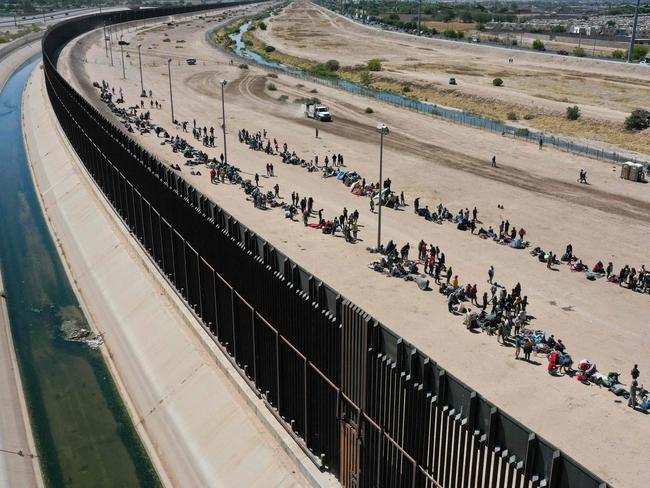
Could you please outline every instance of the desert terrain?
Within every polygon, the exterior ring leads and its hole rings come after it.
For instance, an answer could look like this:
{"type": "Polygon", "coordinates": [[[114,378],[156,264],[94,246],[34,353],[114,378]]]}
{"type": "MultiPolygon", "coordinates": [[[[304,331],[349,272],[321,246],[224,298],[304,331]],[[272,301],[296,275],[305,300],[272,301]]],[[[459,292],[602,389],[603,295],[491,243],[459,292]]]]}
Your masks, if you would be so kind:
{"type": "Polygon", "coordinates": [[[453,107],[500,120],[507,120],[510,114],[514,114],[518,125],[595,144],[602,144],[648,154],[650,145],[650,134],[622,131],[624,119],[636,108],[647,108],[650,97],[650,66],[523,51],[446,40],[422,38],[361,25],[307,1],[296,1],[266,21],[268,28],[252,31],[251,39],[257,49],[271,46],[276,49],[267,57],[290,64],[302,59],[303,64],[324,63],[332,58],[342,65],[338,75],[356,82],[370,59],[381,59],[383,70],[371,73],[370,87],[402,93],[443,106],[453,107]],[[579,121],[568,121],[565,116],[566,108],[577,104],[583,113],[579,121]],[[496,78],[502,78],[504,86],[496,87],[491,83],[496,78]],[[449,86],[451,76],[457,80],[457,86],[449,86]]]}
{"type": "MultiPolygon", "coordinates": [[[[486,289],[487,268],[495,266],[497,281],[510,289],[519,281],[530,302],[531,326],[562,339],[576,362],[585,357],[596,363],[600,372],[621,371],[627,384],[633,363],[639,363],[642,384],[649,371],[647,328],[650,298],[599,279],[592,283],[563,264],[550,271],[524,250],[514,250],[457,230],[453,224],[436,225],[414,215],[412,201],[420,196],[420,206],[442,203],[455,213],[460,209],[477,207],[482,227],[496,226],[506,218],[517,228],[524,227],[532,245],[561,254],[568,243],[590,268],[598,260],[614,262],[616,273],[625,264],[637,267],[648,262],[648,237],[650,233],[650,186],[620,179],[618,166],[568,154],[436,119],[282,74],[275,78],[252,65],[243,70],[236,59],[211,45],[206,36],[217,20],[197,19],[149,30],[125,30],[126,79],[114,44],[114,67],[106,55],[100,30],[81,37],[63,51],[59,67],[72,84],[112,118],[92,83],[104,80],[124,93],[125,107],[140,103],[140,83],[136,45],[142,44],[144,87],[163,108],[151,110],[152,121],[216,158],[222,153],[220,80],[226,79],[225,103],[229,161],[241,169],[244,179],[259,174],[264,192],[278,184],[284,202],[294,191],[313,198],[327,220],[346,209],[360,211],[360,239],[355,245],[285,218],[279,209],[256,209],[238,185],[211,184],[208,167],[186,167],[184,158],[151,133],[132,136],[167,164],[179,164],[183,177],[264,238],[427,354],[465,383],[615,486],[644,487],[650,473],[643,444],[650,434],[648,417],[629,408],[604,388],[546,374],[544,356],[528,362],[514,360],[514,348],[498,344],[494,336],[468,333],[459,316],[448,314],[446,301],[436,290],[420,291],[413,283],[387,278],[366,268],[375,257],[365,249],[376,244],[377,216],[368,209],[368,199],[355,196],[340,182],[280,161],[280,157],[253,151],[236,139],[238,130],[263,131],[307,160],[335,153],[344,154],[346,170],[356,170],[369,181],[378,181],[379,136],[374,128],[381,121],[391,128],[384,145],[384,177],[391,177],[393,189],[404,192],[408,206],[399,211],[383,210],[382,241],[410,242],[412,254],[421,238],[440,247],[462,283],[478,283],[480,296],[486,289]],[[216,148],[206,148],[171,122],[167,59],[171,59],[175,119],[215,128],[216,148]],[[298,99],[316,95],[332,109],[334,121],[321,124],[303,116],[298,99]],[[587,169],[590,185],[576,183],[579,169],[587,169]],[[265,176],[265,163],[275,166],[275,178],[265,176]],[[198,59],[195,66],[186,65],[186,58],[198,59]],[[490,167],[491,156],[497,156],[497,168],[490,167]],[[365,113],[370,104],[375,113],[365,113]]],[[[346,66],[375,57],[386,59],[386,66],[399,62],[401,47],[387,34],[351,24],[308,4],[298,3],[296,16],[270,18],[266,35],[276,43],[281,29],[303,32],[304,47],[286,45],[286,50],[321,61],[334,57],[346,66]],[[351,32],[358,36],[353,50],[337,41],[351,32]],[[318,25],[331,35],[306,34],[318,25]],[[308,13],[310,28],[300,12],[308,13]],[[371,47],[374,41],[387,48],[371,47]]],[[[582,65],[581,60],[534,57],[522,54],[514,62],[528,70],[507,94],[523,106],[528,103],[553,113],[555,103],[535,94],[551,92],[556,79],[546,73],[575,79],[573,96],[585,96],[584,113],[599,121],[619,121],[625,114],[611,98],[591,98],[585,93],[603,91],[603,76],[649,90],[639,67],[599,64],[582,65]]],[[[480,70],[508,70],[507,60],[493,53],[464,52],[464,44],[444,46],[456,54],[448,70],[461,70],[474,57],[484,58],[480,70]]],[[[418,53],[410,63],[434,64],[436,53],[429,41],[403,38],[418,53]]],[[[442,84],[449,74],[400,68],[400,77],[442,84]]],[[[490,75],[476,74],[467,83],[491,94],[490,75]]]]}

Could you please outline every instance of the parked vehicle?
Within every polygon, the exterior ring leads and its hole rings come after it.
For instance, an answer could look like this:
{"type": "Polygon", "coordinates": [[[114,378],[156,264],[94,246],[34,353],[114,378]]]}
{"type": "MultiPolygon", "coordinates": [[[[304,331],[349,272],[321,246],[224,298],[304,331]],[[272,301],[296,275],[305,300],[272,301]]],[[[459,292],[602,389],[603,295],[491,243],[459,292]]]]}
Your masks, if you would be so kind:
{"type": "Polygon", "coordinates": [[[331,121],[332,119],[331,113],[329,111],[328,107],[320,104],[310,103],[303,105],[304,112],[307,117],[310,118],[321,121],[331,121]]]}
{"type": "Polygon", "coordinates": [[[191,66],[196,64],[197,60],[193,58],[190,58],[186,60],[186,63],[191,66]]]}
{"type": "Polygon", "coordinates": [[[452,85],[457,85],[456,79],[454,78],[450,78],[449,80],[449,84],[452,85]]]}
{"type": "Polygon", "coordinates": [[[560,50],[556,52],[558,53],[556,54],[566,56],[569,54],[568,51],[564,50],[560,50]]]}
{"type": "Polygon", "coordinates": [[[118,45],[123,45],[123,46],[131,44],[128,41],[120,40],[118,41],[118,45]]]}

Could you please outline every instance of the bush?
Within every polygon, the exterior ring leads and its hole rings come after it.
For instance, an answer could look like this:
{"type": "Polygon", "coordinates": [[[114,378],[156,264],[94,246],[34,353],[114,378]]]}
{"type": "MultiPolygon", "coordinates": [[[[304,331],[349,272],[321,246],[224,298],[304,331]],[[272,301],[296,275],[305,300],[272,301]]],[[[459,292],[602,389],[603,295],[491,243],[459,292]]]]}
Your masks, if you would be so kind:
{"type": "Polygon", "coordinates": [[[267,86],[267,89],[270,91],[275,91],[277,90],[277,86],[273,83],[269,83],[267,86]]]}
{"type": "Polygon", "coordinates": [[[274,46],[268,45],[266,47],[265,45],[264,51],[268,53],[274,52],[276,50],[274,46]]]}
{"type": "Polygon", "coordinates": [[[528,137],[529,135],[529,130],[526,128],[519,128],[515,130],[514,135],[520,137],[528,137]]]}
{"type": "Polygon", "coordinates": [[[278,98],[279,101],[286,102],[288,99],[289,98],[288,95],[284,94],[282,95],[278,98]]]}
{"type": "Polygon", "coordinates": [[[265,75],[269,78],[276,78],[277,80],[278,76],[278,75],[274,73],[267,73],[267,75],[265,75]]]}
{"type": "Polygon", "coordinates": [[[303,88],[304,86],[303,84],[299,83],[297,85],[296,83],[296,88],[303,88]]]}
{"type": "Polygon", "coordinates": [[[503,84],[503,80],[500,78],[494,78],[492,84],[497,87],[501,87],[503,84]]]}
{"type": "Polygon", "coordinates": [[[535,118],[534,114],[525,114],[523,117],[524,120],[531,120],[535,118]]]}
{"type": "Polygon", "coordinates": [[[514,112],[512,111],[507,114],[507,119],[513,121],[519,120],[518,119],[517,114],[514,112]]]}
{"type": "Polygon", "coordinates": [[[249,66],[246,64],[240,64],[239,67],[241,69],[249,69],[249,66]]]}
{"type": "Polygon", "coordinates": [[[308,67],[307,71],[310,75],[323,78],[337,78],[338,74],[334,71],[331,71],[326,64],[319,63],[308,67]]]}
{"type": "Polygon", "coordinates": [[[314,89],[310,90],[310,93],[318,93],[318,90],[317,89],[314,89]]]}
{"type": "Polygon", "coordinates": [[[411,88],[408,86],[403,86],[402,88],[402,92],[407,93],[411,92],[411,88]]]}
{"type": "Polygon", "coordinates": [[[641,60],[646,58],[650,49],[647,45],[640,44],[636,44],[633,49],[632,52],[632,59],[635,60],[641,60]]]}
{"type": "Polygon", "coordinates": [[[333,60],[328,60],[325,64],[330,71],[338,71],[340,67],[340,63],[336,60],[331,59],[333,60]]]}
{"type": "Polygon", "coordinates": [[[566,118],[569,120],[577,120],[580,116],[580,110],[578,106],[576,106],[570,107],[572,106],[566,108],[566,118]]]}
{"type": "Polygon", "coordinates": [[[545,50],[545,46],[543,41],[539,39],[535,39],[532,45],[533,49],[541,51],[545,50]]]}
{"type": "Polygon", "coordinates": [[[316,97],[308,97],[310,98],[304,97],[300,97],[302,98],[298,98],[294,99],[294,103],[306,104],[310,103],[314,104],[318,104],[322,101],[316,97]]]}
{"type": "Polygon", "coordinates": [[[366,85],[370,84],[371,80],[371,76],[369,72],[367,71],[362,71],[359,75],[359,80],[362,85],[366,85]]]}
{"type": "Polygon", "coordinates": [[[382,67],[381,62],[379,59],[372,59],[368,61],[367,66],[367,67],[369,71],[381,71],[382,67]]]}
{"type": "Polygon", "coordinates": [[[444,31],[443,32],[443,36],[444,36],[451,39],[456,39],[457,37],[457,33],[454,29],[450,28],[449,28],[444,31]]]}
{"type": "Polygon", "coordinates": [[[261,21],[259,23],[259,28],[262,30],[266,30],[267,28],[267,24],[266,26],[265,22],[261,21]]]}
{"type": "Polygon", "coordinates": [[[624,123],[625,129],[630,130],[644,130],[650,128],[650,113],[648,110],[640,109],[636,109],[626,118],[624,123]]]}
{"type": "Polygon", "coordinates": [[[580,47],[575,47],[572,53],[572,54],[577,57],[584,57],[586,56],[586,52],[584,48],[580,47]]]}
{"type": "Polygon", "coordinates": [[[366,115],[367,114],[371,114],[375,112],[374,111],[371,107],[367,107],[365,110],[366,115]]]}
{"type": "Polygon", "coordinates": [[[611,56],[616,59],[623,59],[625,56],[625,51],[618,49],[612,51],[611,56]]]}

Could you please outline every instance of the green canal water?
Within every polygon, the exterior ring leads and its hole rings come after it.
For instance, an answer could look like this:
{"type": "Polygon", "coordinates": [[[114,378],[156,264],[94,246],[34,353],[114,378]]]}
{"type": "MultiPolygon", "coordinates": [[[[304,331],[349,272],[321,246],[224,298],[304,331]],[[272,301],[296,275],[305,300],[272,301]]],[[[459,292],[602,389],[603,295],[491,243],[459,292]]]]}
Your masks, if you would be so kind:
{"type": "Polygon", "coordinates": [[[21,129],[21,98],[25,82],[38,61],[34,59],[13,75],[0,95],[0,171],[2,184],[0,190],[0,261],[13,337],[39,457],[47,487],[105,487],[160,486],[160,483],[129,417],[101,354],[84,343],[65,340],[62,325],[74,328],[88,326],[68,279],[42,214],[26,159],[21,129]]]}

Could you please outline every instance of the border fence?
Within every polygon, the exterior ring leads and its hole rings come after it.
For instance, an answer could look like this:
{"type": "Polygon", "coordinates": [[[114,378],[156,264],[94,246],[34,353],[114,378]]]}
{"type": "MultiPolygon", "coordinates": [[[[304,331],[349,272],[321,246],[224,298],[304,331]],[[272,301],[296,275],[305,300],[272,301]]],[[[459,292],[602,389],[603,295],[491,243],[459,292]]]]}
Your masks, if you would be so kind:
{"type": "Polygon", "coordinates": [[[546,146],[551,146],[564,151],[597,159],[617,163],[624,163],[629,161],[642,164],[646,171],[650,171],[650,162],[638,158],[629,154],[623,154],[576,142],[553,135],[549,135],[526,128],[509,125],[501,121],[453,109],[442,107],[432,103],[419,101],[409,97],[389,92],[378,90],[337,78],[328,79],[312,76],[298,69],[287,67],[273,62],[261,61],[248,57],[242,56],[229,49],[223,47],[214,42],[208,33],[207,38],[211,44],[226,53],[248,63],[254,64],[267,70],[330,87],[341,89],[360,96],[381,101],[395,106],[438,117],[471,127],[479,128],[535,143],[539,143],[540,138],[546,146]]]}
{"type": "Polygon", "coordinates": [[[498,408],[308,271],[304,270],[150,154],[72,88],[58,72],[56,64],[61,49],[75,37],[103,25],[238,5],[241,1],[218,4],[127,11],[72,19],[53,27],[43,39],[43,59],[47,91],[58,120],[84,166],[127,227],[199,319],[212,338],[300,446],[320,468],[333,473],[344,487],[434,488],[441,487],[540,488],[607,488],[603,481],[498,408]]]}

